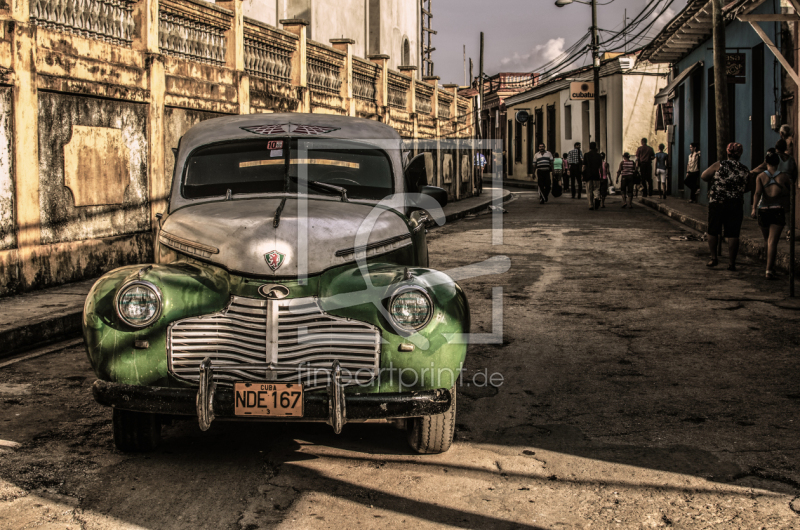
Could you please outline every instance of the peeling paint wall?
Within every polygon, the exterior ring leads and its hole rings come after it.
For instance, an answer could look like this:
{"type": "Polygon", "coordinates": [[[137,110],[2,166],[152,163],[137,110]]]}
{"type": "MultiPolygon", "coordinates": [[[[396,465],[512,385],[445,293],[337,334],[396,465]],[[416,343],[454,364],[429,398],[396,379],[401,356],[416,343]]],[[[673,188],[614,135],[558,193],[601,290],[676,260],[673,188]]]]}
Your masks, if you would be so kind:
{"type": "Polygon", "coordinates": [[[165,189],[171,189],[174,176],[174,172],[175,158],[171,148],[178,148],[180,139],[190,128],[199,123],[206,120],[226,116],[223,114],[201,111],[167,107],[165,111],[165,170],[168,176],[168,185],[165,189]]]}
{"type": "Polygon", "coordinates": [[[16,244],[15,223],[15,193],[13,163],[13,115],[12,88],[2,87],[0,91],[0,251],[14,248],[16,244]]]}
{"type": "Polygon", "coordinates": [[[147,182],[147,105],[56,93],[40,92],[39,97],[39,162],[41,234],[42,244],[48,244],[124,235],[150,230],[147,182]],[[128,168],[128,177],[124,191],[122,204],[76,207],[72,192],[65,185],[65,147],[72,139],[74,126],[114,128],[120,131],[130,159],[125,162],[128,168]]]}

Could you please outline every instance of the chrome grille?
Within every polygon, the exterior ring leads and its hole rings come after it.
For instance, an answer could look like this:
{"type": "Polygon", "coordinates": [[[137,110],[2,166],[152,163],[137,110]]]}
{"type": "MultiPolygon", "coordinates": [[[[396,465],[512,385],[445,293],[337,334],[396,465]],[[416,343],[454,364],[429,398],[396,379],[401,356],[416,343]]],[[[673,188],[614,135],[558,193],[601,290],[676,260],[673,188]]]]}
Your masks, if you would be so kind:
{"type": "Polygon", "coordinates": [[[380,347],[380,333],[376,327],[365,323],[332,316],[322,311],[315,298],[280,300],[254,299],[234,296],[226,309],[218,313],[175,321],[168,330],[168,355],[170,372],[180,379],[198,383],[200,362],[207,357],[211,358],[215,382],[251,381],[302,382],[307,390],[324,387],[328,382],[332,363],[337,359],[342,367],[344,384],[369,383],[378,371],[380,347]]]}

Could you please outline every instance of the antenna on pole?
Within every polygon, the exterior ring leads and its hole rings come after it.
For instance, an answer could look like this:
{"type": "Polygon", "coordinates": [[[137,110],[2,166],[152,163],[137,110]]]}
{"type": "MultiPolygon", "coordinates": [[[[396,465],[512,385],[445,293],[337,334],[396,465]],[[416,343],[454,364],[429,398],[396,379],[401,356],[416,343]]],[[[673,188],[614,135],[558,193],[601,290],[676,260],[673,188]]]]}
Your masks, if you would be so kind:
{"type": "Polygon", "coordinates": [[[623,24],[624,46],[624,51],[626,55],[627,53],[627,19],[628,21],[627,13],[627,9],[624,10],[623,24]]]}
{"type": "Polygon", "coordinates": [[[434,63],[432,59],[432,52],[436,50],[431,45],[431,35],[435,35],[438,33],[431,28],[432,10],[432,0],[421,0],[421,19],[422,23],[421,34],[422,64],[421,72],[423,76],[434,76],[434,63]]]}
{"type": "Polygon", "coordinates": [[[464,44],[463,49],[463,58],[464,78],[464,86],[468,85],[467,84],[467,76],[466,55],[466,47],[464,44]]]}

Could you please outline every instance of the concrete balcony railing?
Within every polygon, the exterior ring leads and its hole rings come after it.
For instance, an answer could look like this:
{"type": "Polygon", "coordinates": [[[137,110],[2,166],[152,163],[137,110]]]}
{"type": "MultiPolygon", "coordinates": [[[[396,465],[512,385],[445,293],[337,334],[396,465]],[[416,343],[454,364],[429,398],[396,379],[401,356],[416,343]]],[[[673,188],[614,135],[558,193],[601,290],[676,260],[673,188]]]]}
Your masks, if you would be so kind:
{"type": "Polygon", "coordinates": [[[186,1],[160,0],[159,7],[158,41],[160,52],[167,55],[219,66],[225,66],[227,41],[225,33],[231,28],[233,14],[212,4],[198,0],[186,1]]]}
{"type": "Polygon", "coordinates": [[[409,92],[412,82],[411,78],[398,72],[388,71],[388,106],[398,109],[408,110],[409,92]]]}
{"type": "Polygon", "coordinates": [[[353,97],[357,99],[372,103],[377,102],[377,84],[379,80],[379,69],[373,64],[359,58],[354,58],[353,65],[353,97]]]}
{"type": "Polygon", "coordinates": [[[306,50],[307,64],[307,83],[311,90],[336,95],[340,94],[343,81],[343,72],[346,65],[346,54],[334,49],[312,41],[308,41],[306,50]]]}
{"type": "Polygon", "coordinates": [[[292,77],[292,56],[297,52],[297,40],[262,23],[249,19],[244,19],[244,69],[250,75],[282,83],[291,83],[292,77]]]}
{"type": "Polygon", "coordinates": [[[30,19],[35,25],[49,29],[88,38],[100,40],[123,46],[130,46],[133,40],[134,24],[132,13],[136,0],[33,0],[30,4],[30,19]]]}

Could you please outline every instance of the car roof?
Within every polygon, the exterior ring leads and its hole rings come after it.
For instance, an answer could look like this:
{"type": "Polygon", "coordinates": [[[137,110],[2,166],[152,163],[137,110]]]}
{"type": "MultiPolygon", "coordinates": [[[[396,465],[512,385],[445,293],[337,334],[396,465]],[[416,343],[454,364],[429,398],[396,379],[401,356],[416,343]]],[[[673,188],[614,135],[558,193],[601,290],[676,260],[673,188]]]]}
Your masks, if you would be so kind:
{"type": "Polygon", "coordinates": [[[177,173],[173,179],[170,204],[170,211],[188,205],[217,199],[213,198],[197,199],[185,199],[180,192],[183,170],[189,156],[195,149],[211,144],[233,141],[293,137],[297,138],[344,139],[370,144],[385,151],[391,160],[395,190],[403,190],[403,164],[401,158],[402,139],[396,130],[377,121],[353,117],[333,115],[298,113],[273,113],[222,117],[206,120],[194,126],[181,138],[176,163],[177,173]]]}
{"type": "Polygon", "coordinates": [[[379,140],[400,140],[400,136],[395,129],[377,121],[360,118],[332,115],[297,113],[272,113],[222,117],[204,121],[193,127],[182,137],[180,147],[182,152],[187,154],[198,147],[213,143],[235,140],[255,139],[259,137],[266,139],[272,136],[311,138],[312,137],[350,139],[385,144],[379,140]]]}

